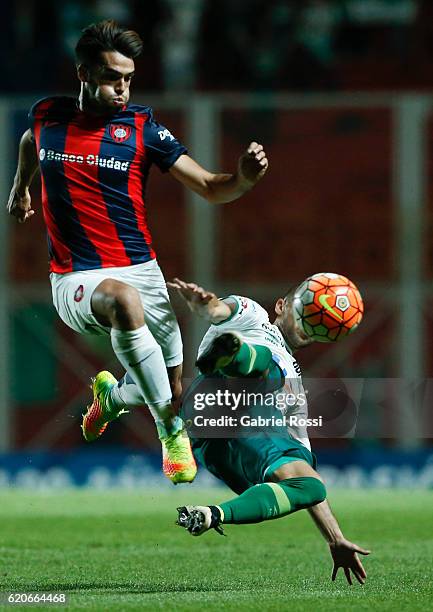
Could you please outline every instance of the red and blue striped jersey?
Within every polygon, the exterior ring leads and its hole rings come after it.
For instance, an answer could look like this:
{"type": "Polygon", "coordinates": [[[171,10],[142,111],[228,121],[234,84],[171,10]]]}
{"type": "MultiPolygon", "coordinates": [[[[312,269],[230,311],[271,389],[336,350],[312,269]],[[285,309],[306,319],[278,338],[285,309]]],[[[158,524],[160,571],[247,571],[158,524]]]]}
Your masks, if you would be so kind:
{"type": "Polygon", "coordinates": [[[150,167],[154,163],[163,171],[167,171],[187,149],[164,127],[155,121],[150,107],[129,104],[113,115],[102,117],[80,111],[74,97],[52,97],[37,102],[29,112],[30,126],[35,139],[41,172],[43,213],[47,228],[51,271],[58,273],[138,264],[155,258],[151,237],[147,223],[144,193],[150,167]]]}

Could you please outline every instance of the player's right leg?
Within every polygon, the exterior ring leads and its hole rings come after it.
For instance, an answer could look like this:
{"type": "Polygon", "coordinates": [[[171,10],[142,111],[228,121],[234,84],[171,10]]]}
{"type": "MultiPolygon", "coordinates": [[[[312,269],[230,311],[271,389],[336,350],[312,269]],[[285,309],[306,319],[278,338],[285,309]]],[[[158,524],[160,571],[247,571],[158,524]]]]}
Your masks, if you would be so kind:
{"type": "Polygon", "coordinates": [[[93,314],[100,323],[111,328],[111,343],[116,356],[134,382],[154,418],[163,448],[163,465],[166,476],[175,483],[192,481],[196,473],[196,466],[188,438],[184,430],[182,420],[176,416],[172,402],[172,392],[162,351],[145,322],[145,315],[138,291],[133,287],[115,279],[105,279],[97,286],[92,295],[91,304],[93,314]]]}
{"type": "Polygon", "coordinates": [[[207,375],[211,375],[218,372],[230,377],[254,376],[259,377],[267,374],[272,361],[272,351],[266,346],[252,344],[245,342],[239,334],[232,332],[225,332],[215,338],[200,356],[197,360],[196,365],[202,374],[207,375]]]}

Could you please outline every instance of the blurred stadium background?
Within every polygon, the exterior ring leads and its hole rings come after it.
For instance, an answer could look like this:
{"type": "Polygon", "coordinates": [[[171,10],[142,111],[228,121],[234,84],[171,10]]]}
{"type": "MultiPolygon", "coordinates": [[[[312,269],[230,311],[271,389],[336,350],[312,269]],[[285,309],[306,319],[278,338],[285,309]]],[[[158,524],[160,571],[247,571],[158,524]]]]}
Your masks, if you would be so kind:
{"type": "MultiPolygon", "coordinates": [[[[129,0],[78,1],[18,0],[3,7],[5,28],[0,41],[0,191],[6,204],[15,165],[19,135],[26,129],[27,110],[36,99],[54,93],[76,94],[72,48],[82,26],[110,16],[140,32],[145,40],[145,56],[138,62],[133,99],[154,106],[157,117],[187,145],[192,155],[207,168],[232,170],[242,149],[254,138],[265,145],[271,165],[267,176],[258,187],[235,204],[213,207],[181,189],[171,177],[153,170],[148,195],[149,216],[159,260],[166,275],[197,281],[221,294],[236,292],[255,298],[272,310],[273,299],[314,271],[337,271],[355,280],[365,298],[365,322],[354,336],[337,346],[316,345],[298,354],[305,376],[357,379],[359,391],[357,430],[340,428],[340,437],[312,440],[329,486],[433,487],[432,341],[433,267],[432,215],[433,177],[433,3],[419,0],[318,0],[314,1],[246,0],[153,0],[152,4],[129,0]]],[[[37,215],[23,227],[4,216],[0,229],[0,380],[0,486],[47,488],[74,485],[133,488],[164,484],[159,467],[159,443],[145,409],[135,411],[116,422],[96,445],[85,445],[80,432],[81,415],[89,398],[88,379],[101,368],[120,373],[107,342],[74,334],[58,318],[51,303],[44,229],[36,180],[33,193],[37,215]]],[[[174,299],[185,340],[185,376],[189,376],[202,329],[174,299]]],[[[212,484],[203,473],[198,483],[212,484]]]]}

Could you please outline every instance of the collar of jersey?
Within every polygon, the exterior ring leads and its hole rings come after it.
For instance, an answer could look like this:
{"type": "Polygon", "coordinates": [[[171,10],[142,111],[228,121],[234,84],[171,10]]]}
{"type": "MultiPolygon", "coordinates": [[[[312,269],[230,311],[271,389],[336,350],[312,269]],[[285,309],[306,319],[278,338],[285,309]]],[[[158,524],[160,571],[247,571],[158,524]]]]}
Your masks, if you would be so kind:
{"type": "Polygon", "coordinates": [[[89,113],[83,110],[82,111],[79,104],[79,100],[78,97],[75,101],[75,105],[78,112],[85,116],[98,117],[105,119],[114,118],[119,114],[127,110],[129,105],[128,103],[124,105],[121,109],[117,110],[113,115],[100,115],[89,113]]]}

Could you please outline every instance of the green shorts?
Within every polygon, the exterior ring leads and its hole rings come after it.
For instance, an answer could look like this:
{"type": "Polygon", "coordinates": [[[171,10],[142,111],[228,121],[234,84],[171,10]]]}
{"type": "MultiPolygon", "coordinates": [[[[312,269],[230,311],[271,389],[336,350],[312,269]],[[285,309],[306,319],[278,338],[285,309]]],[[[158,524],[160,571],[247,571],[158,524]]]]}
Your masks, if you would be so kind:
{"type": "MultiPolygon", "coordinates": [[[[278,436],[271,433],[262,432],[246,437],[216,438],[195,438],[190,436],[194,456],[208,471],[221,480],[234,491],[239,494],[252,486],[265,482],[274,471],[283,464],[298,460],[305,460],[314,470],[316,466],[316,457],[302,443],[292,437],[284,429],[284,433],[278,432],[278,436]]],[[[183,407],[192,397],[204,377],[200,377],[192,383],[183,400],[183,407]]]]}
{"type": "Polygon", "coordinates": [[[209,439],[192,439],[192,446],[194,455],[199,463],[205,467],[215,476],[221,480],[234,491],[239,494],[254,485],[262,483],[279,467],[283,464],[298,460],[305,460],[314,470],[316,466],[316,460],[314,455],[300,442],[289,436],[285,437],[271,437],[264,433],[253,437],[222,439],[217,438],[209,439]]]}

